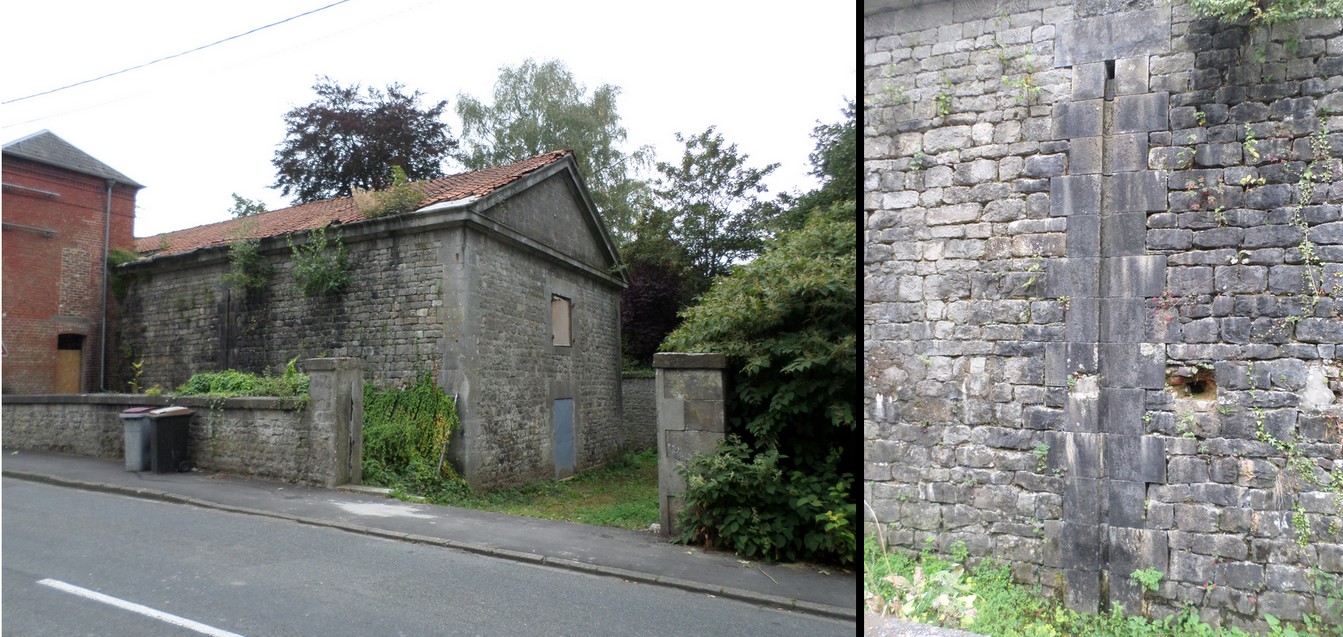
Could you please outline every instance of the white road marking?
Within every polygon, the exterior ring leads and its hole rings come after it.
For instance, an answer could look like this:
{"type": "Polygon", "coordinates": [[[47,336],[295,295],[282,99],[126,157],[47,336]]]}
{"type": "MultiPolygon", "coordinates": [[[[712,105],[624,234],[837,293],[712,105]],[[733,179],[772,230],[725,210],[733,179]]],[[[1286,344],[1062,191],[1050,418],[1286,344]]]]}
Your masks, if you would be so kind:
{"type": "Polygon", "coordinates": [[[36,583],[69,593],[153,618],[167,623],[185,628],[214,637],[244,637],[240,635],[144,606],[53,579],[43,579],[36,583]]]}

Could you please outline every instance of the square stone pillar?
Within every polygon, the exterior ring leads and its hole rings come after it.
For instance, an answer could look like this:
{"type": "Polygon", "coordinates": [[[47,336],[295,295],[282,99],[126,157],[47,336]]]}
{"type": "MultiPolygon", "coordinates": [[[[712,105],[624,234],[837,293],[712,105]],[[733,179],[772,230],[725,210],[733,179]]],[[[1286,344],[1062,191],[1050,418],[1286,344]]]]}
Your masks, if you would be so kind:
{"type": "Polygon", "coordinates": [[[659,462],[659,497],[661,533],[672,536],[677,513],[682,509],[686,481],[677,471],[678,466],[696,455],[713,452],[724,438],[725,424],[725,379],[726,357],[721,354],[659,353],[654,355],[657,435],[659,462]]]}
{"type": "Polygon", "coordinates": [[[310,420],[312,427],[310,438],[313,478],[329,487],[345,484],[360,484],[362,476],[362,441],[363,379],[359,361],[353,358],[316,358],[305,360],[303,366],[310,378],[310,420]]]}

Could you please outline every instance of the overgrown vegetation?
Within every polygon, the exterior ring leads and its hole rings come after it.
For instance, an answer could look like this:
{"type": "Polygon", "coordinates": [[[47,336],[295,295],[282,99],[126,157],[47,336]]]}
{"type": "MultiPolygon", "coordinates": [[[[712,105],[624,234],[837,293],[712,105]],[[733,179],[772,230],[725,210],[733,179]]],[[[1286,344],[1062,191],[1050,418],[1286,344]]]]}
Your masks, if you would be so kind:
{"type": "Polygon", "coordinates": [[[292,237],[288,239],[294,265],[294,278],[305,297],[311,298],[338,293],[348,282],[348,265],[347,256],[340,231],[335,231],[334,236],[328,240],[325,228],[315,228],[308,233],[308,242],[301,244],[294,244],[292,237]]]}
{"type": "MultiPolygon", "coordinates": [[[[918,554],[886,551],[877,537],[867,536],[864,547],[864,596],[867,610],[918,622],[959,628],[994,637],[1248,637],[1253,634],[1231,627],[1214,627],[1202,621],[1194,607],[1188,607],[1171,616],[1155,619],[1126,614],[1122,607],[1100,614],[1082,614],[1067,609],[1056,597],[1046,593],[1041,587],[1016,584],[1007,565],[988,558],[970,566],[963,542],[952,545],[950,560],[926,550],[918,554]]],[[[1310,614],[1299,623],[1289,623],[1271,615],[1264,615],[1272,637],[1338,637],[1343,634],[1336,614],[1333,620],[1310,614]]],[[[1343,611],[1343,598],[1336,576],[1313,569],[1311,579],[1317,594],[1323,598],[1331,614],[1343,611]]],[[[1133,572],[1133,577],[1146,590],[1157,584],[1163,574],[1151,569],[1133,572]]]]}
{"type": "Polygon", "coordinates": [[[412,185],[405,171],[398,164],[391,167],[391,185],[384,191],[366,191],[357,189],[352,193],[362,215],[366,218],[401,215],[416,210],[424,199],[424,195],[412,185]]]}
{"type": "Polygon", "coordinates": [[[1343,17],[1343,0],[1190,0],[1191,7],[1196,15],[1215,18],[1224,23],[1228,24],[1246,20],[1252,25],[1263,26],[1300,20],[1343,17]]]}
{"type": "Polygon", "coordinates": [[[446,457],[447,447],[459,427],[454,402],[434,381],[431,373],[423,373],[409,387],[384,389],[366,383],[364,402],[363,482],[367,485],[389,487],[397,497],[436,504],[639,530],[645,529],[658,518],[657,483],[657,456],[652,450],[628,454],[599,469],[580,473],[565,481],[542,481],[521,487],[490,492],[475,492],[453,469],[446,457]]]}
{"type": "Polygon", "coordinates": [[[298,356],[288,362],[283,373],[278,376],[273,376],[268,373],[261,375],[233,370],[197,373],[175,391],[180,395],[201,395],[224,398],[246,396],[263,396],[304,398],[308,396],[310,380],[308,375],[297,372],[296,364],[298,356]]]}
{"type": "Polygon", "coordinates": [[[368,484],[404,488],[412,491],[429,490],[444,481],[460,482],[446,456],[446,450],[452,434],[460,426],[453,401],[437,384],[430,373],[420,373],[412,385],[404,388],[379,389],[371,383],[365,383],[364,395],[363,446],[363,480],[368,484]]]}
{"type": "Polygon", "coordinates": [[[851,474],[843,472],[844,441],[856,427],[852,404],[856,392],[855,215],[853,201],[813,211],[800,231],[782,234],[754,261],[736,267],[731,277],[718,279],[697,305],[683,312],[684,323],[665,340],[664,351],[725,353],[733,370],[729,432],[734,434],[712,456],[693,459],[682,471],[689,481],[685,508],[678,519],[683,541],[703,541],[767,559],[800,559],[850,562],[856,552],[851,474]]]}

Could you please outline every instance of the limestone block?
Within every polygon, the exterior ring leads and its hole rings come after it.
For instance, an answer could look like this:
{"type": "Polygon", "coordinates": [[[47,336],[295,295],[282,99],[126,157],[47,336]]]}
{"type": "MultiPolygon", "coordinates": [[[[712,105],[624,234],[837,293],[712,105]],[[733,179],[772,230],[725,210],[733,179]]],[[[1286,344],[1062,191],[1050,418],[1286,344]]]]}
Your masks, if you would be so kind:
{"type": "Polygon", "coordinates": [[[1147,214],[1142,212],[1120,212],[1101,216],[1101,256],[1106,257],[1134,256],[1144,254],[1146,250],[1147,214]]]}
{"type": "Polygon", "coordinates": [[[1115,95],[1130,95],[1147,93],[1149,85],[1149,57],[1145,54],[1115,60],[1115,95]]]}
{"type": "Polygon", "coordinates": [[[1052,177],[1049,182],[1050,208],[1051,216],[1059,217],[1063,216],[1096,215],[1100,213],[1101,205],[1101,179],[1099,175],[1069,175],[1052,177]]]}
{"type": "Polygon", "coordinates": [[[1053,139],[1068,139],[1082,137],[1094,137],[1102,135],[1102,114],[1105,100],[1097,99],[1072,102],[1066,102],[1055,104],[1052,109],[1051,132],[1053,139]]]}
{"type": "Polygon", "coordinates": [[[1101,295],[1107,297],[1147,298],[1161,295],[1165,286],[1166,274],[1166,255],[1143,255],[1141,256],[1127,256],[1103,259],[1101,265],[1101,295]]]}
{"type": "Polygon", "coordinates": [[[1116,97],[1114,101],[1114,124],[1116,132],[1122,133],[1158,131],[1168,129],[1169,94],[1164,92],[1116,97]]]}

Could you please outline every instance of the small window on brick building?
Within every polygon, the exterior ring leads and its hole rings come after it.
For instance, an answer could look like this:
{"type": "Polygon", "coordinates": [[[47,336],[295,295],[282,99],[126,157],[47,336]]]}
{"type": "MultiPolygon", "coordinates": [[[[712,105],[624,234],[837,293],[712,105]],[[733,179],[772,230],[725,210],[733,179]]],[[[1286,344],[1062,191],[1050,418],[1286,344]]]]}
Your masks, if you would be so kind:
{"type": "Polygon", "coordinates": [[[557,295],[552,295],[551,309],[552,315],[553,345],[559,347],[570,347],[572,343],[571,334],[571,300],[557,295]]]}

